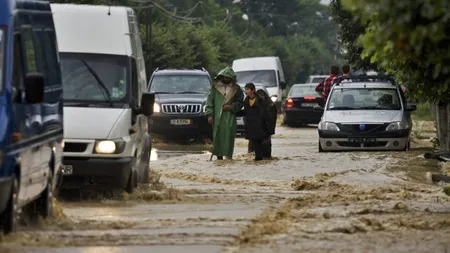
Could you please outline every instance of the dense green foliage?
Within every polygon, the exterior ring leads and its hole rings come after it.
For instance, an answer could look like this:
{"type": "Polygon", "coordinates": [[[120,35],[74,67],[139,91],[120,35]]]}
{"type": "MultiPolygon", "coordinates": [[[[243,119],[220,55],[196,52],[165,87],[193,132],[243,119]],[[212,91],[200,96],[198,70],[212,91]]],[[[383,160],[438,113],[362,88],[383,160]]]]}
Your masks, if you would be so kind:
{"type": "Polygon", "coordinates": [[[201,0],[114,0],[110,1],[94,0],[56,0],[55,2],[68,2],[88,4],[104,4],[123,5],[133,7],[137,12],[141,26],[141,32],[145,56],[147,60],[147,70],[149,75],[156,68],[199,68],[204,67],[214,75],[222,68],[231,64],[234,59],[245,57],[266,56],[279,56],[285,70],[288,84],[304,82],[309,74],[328,73],[330,64],[342,64],[336,39],[336,26],[330,18],[327,6],[321,5],[319,0],[201,0]],[[151,29],[147,26],[151,23],[151,29]]]}
{"type": "Polygon", "coordinates": [[[350,55],[356,55],[362,51],[361,57],[376,65],[380,68],[394,74],[399,80],[407,84],[409,92],[419,98],[430,101],[443,100],[448,101],[450,93],[450,51],[448,47],[450,40],[450,6],[446,0],[411,0],[407,1],[387,0],[341,0],[345,10],[337,11],[335,15],[347,15],[352,18],[336,20],[351,33],[343,33],[345,40],[350,41],[350,55]],[[358,46],[362,46],[362,50],[358,50],[358,46]],[[356,27],[353,32],[351,26],[356,27]],[[362,23],[354,23],[358,21],[362,23]]]}

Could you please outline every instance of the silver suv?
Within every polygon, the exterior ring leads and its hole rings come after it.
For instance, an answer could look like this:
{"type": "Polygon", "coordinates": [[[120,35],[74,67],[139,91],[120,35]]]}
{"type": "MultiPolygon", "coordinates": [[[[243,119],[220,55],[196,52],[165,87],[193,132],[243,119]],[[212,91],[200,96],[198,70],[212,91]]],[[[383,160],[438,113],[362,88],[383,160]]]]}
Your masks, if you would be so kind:
{"type": "Polygon", "coordinates": [[[416,105],[407,105],[406,99],[400,86],[396,85],[391,79],[385,77],[373,76],[367,76],[363,77],[354,77],[342,80],[331,89],[329,98],[324,108],[318,107],[314,109],[324,111],[318,127],[319,139],[318,152],[331,151],[360,150],[408,150],[410,146],[410,134],[412,126],[412,122],[410,113],[416,110],[416,105]]]}

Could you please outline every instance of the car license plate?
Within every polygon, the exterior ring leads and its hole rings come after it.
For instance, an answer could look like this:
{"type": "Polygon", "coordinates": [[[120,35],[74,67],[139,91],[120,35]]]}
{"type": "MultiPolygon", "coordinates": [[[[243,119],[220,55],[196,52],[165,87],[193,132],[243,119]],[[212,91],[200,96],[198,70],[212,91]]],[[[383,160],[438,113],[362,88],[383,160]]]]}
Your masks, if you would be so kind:
{"type": "Polygon", "coordinates": [[[188,125],[192,124],[192,120],[188,119],[174,119],[169,122],[173,125],[188,125]]]}
{"type": "Polygon", "coordinates": [[[351,137],[348,139],[349,143],[374,143],[376,142],[376,138],[374,137],[351,137]]]}
{"type": "Polygon", "coordinates": [[[65,175],[72,175],[73,173],[73,169],[72,165],[63,165],[62,174],[65,175]]]}
{"type": "Polygon", "coordinates": [[[302,103],[302,107],[314,107],[319,105],[316,103],[302,103]]]}

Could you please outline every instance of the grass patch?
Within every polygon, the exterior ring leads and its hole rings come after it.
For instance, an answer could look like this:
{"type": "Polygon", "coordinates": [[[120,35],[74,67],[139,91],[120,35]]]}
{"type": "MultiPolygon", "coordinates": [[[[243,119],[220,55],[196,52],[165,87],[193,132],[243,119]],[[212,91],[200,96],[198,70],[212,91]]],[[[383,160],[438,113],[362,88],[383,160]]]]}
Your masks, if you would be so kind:
{"type": "Polygon", "coordinates": [[[417,110],[414,112],[412,114],[413,119],[417,120],[428,121],[433,121],[432,110],[432,105],[428,103],[421,103],[417,104],[417,110]]]}

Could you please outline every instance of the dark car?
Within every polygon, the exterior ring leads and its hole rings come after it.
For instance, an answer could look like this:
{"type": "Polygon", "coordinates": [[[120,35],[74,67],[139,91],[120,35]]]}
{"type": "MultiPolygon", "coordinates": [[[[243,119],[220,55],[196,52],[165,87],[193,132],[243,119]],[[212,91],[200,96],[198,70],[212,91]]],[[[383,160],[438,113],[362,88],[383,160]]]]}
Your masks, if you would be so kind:
{"type": "Polygon", "coordinates": [[[168,70],[156,70],[153,74],[148,86],[148,91],[155,94],[154,113],[149,119],[149,127],[151,132],[180,137],[186,137],[211,136],[212,128],[208,123],[205,113],[206,103],[207,97],[212,85],[212,81],[210,75],[205,69],[201,70],[186,70],[170,69],[168,70]]]}
{"type": "Polygon", "coordinates": [[[322,114],[322,112],[316,111],[313,108],[318,105],[324,107],[325,103],[324,99],[318,95],[315,89],[316,84],[296,84],[292,86],[283,106],[284,123],[289,126],[292,126],[308,124],[316,124],[320,122],[322,114]]]}

